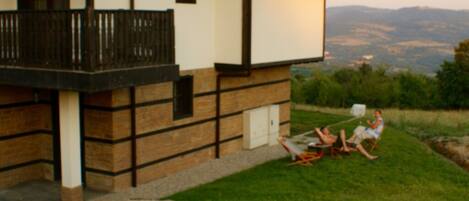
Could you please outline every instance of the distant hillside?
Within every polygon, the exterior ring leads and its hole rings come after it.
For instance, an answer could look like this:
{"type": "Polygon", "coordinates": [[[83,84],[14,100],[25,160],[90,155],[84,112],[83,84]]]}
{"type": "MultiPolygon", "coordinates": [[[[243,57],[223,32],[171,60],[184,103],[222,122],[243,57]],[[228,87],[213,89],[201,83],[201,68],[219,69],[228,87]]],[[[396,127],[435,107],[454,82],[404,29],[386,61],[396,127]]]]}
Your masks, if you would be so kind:
{"type": "Polygon", "coordinates": [[[409,68],[417,72],[432,73],[439,69],[440,64],[445,60],[451,60],[454,47],[461,41],[469,38],[469,11],[460,11],[415,7],[396,10],[380,9],[358,6],[339,7],[329,8],[327,14],[327,41],[326,46],[331,58],[326,63],[331,64],[350,64],[366,55],[372,55],[371,64],[388,64],[394,67],[403,68],[409,68]]]}

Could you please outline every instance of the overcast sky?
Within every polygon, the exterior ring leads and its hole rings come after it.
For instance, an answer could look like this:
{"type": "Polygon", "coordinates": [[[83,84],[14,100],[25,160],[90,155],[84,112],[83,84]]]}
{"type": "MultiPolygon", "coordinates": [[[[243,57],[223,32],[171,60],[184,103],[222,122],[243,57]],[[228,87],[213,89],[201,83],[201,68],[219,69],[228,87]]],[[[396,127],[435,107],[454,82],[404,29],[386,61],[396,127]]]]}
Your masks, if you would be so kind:
{"type": "Polygon", "coordinates": [[[422,6],[426,6],[438,8],[455,9],[459,9],[457,10],[464,9],[469,10],[469,0],[326,0],[329,7],[335,6],[354,5],[363,5],[372,7],[387,8],[400,8],[405,7],[422,6]]]}

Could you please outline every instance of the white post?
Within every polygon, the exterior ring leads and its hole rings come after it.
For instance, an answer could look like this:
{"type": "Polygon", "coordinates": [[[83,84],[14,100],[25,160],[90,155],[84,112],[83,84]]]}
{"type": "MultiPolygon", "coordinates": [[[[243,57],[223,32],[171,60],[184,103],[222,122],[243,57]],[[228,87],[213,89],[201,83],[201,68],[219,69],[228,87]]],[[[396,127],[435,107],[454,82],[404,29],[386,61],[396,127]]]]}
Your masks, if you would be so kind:
{"type": "Polygon", "coordinates": [[[79,93],[70,91],[59,91],[59,105],[60,127],[61,162],[62,176],[62,201],[75,201],[83,199],[82,186],[80,139],[80,130],[79,93]]]}

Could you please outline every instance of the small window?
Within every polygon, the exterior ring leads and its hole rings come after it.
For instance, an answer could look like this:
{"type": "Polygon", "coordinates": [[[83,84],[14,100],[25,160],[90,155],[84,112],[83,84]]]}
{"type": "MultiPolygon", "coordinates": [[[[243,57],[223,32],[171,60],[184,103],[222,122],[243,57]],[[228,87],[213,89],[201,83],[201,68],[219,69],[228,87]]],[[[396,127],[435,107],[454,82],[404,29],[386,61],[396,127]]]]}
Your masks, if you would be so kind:
{"type": "Polygon", "coordinates": [[[196,0],[176,0],[176,3],[181,3],[192,4],[196,4],[196,0]]]}
{"type": "Polygon", "coordinates": [[[193,76],[183,76],[182,78],[181,76],[179,81],[175,81],[173,87],[173,97],[174,95],[173,104],[173,111],[174,119],[176,120],[184,118],[191,117],[193,114],[193,76]]]}

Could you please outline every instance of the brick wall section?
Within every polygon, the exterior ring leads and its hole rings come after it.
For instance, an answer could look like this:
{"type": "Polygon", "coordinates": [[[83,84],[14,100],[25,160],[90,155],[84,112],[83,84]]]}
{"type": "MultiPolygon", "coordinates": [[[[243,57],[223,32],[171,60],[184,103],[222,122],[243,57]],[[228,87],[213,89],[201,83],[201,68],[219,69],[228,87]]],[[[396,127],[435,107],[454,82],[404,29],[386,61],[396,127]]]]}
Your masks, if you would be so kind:
{"type": "Polygon", "coordinates": [[[0,105],[12,104],[13,103],[25,102],[34,100],[34,97],[33,90],[30,88],[13,87],[7,86],[0,86],[0,90],[1,94],[0,99],[0,105]]]}
{"type": "Polygon", "coordinates": [[[168,99],[173,97],[173,86],[171,82],[166,83],[141,86],[136,88],[136,103],[143,103],[157,100],[161,100],[168,99]]]}
{"type": "Polygon", "coordinates": [[[0,136],[9,136],[17,134],[22,133],[38,130],[51,130],[51,112],[50,105],[42,104],[35,104],[33,105],[29,105],[18,107],[5,108],[0,110],[0,136]]]}
{"type": "Polygon", "coordinates": [[[173,159],[166,162],[157,164],[149,167],[144,168],[138,171],[138,184],[144,184],[177,172],[194,166],[214,158],[214,149],[204,149],[204,150],[173,159]]]}
{"type": "Polygon", "coordinates": [[[162,104],[157,105],[138,108],[136,112],[137,118],[137,134],[143,134],[157,130],[188,124],[193,122],[200,121],[215,117],[215,113],[214,106],[216,104],[214,95],[205,96],[199,97],[194,98],[194,113],[192,117],[186,118],[179,120],[173,120],[173,110],[172,103],[162,104]]]}
{"type": "Polygon", "coordinates": [[[51,161],[53,160],[52,143],[52,136],[45,134],[37,134],[21,137],[0,141],[0,168],[3,168],[16,165],[33,161],[43,159],[51,161]]]}
{"type": "Polygon", "coordinates": [[[97,173],[93,173],[88,171],[87,173],[86,171],[86,176],[87,186],[90,188],[100,191],[118,191],[128,189],[131,185],[131,174],[129,173],[124,174],[116,176],[110,176],[97,173]]]}
{"type": "Polygon", "coordinates": [[[147,163],[175,155],[176,154],[184,152],[184,151],[196,149],[215,142],[215,122],[209,122],[185,128],[172,131],[163,134],[137,139],[137,164],[141,165],[147,163]]]}
{"type": "Polygon", "coordinates": [[[234,140],[229,142],[223,143],[220,148],[220,154],[222,157],[228,155],[235,153],[243,149],[243,139],[237,139],[239,140],[234,140]]]}
{"type": "Polygon", "coordinates": [[[222,83],[221,82],[222,89],[227,89],[245,86],[254,85],[256,84],[269,82],[281,80],[290,79],[290,68],[286,67],[281,67],[277,68],[273,68],[261,69],[252,71],[252,73],[250,77],[231,77],[223,78],[222,83]]]}
{"type": "MultiPolygon", "coordinates": [[[[204,146],[214,144],[215,140],[216,73],[213,68],[182,71],[180,75],[194,75],[194,116],[178,120],[173,120],[173,110],[172,105],[173,87],[172,83],[165,83],[136,87],[136,126],[138,138],[137,143],[137,163],[140,167],[137,172],[138,184],[143,184],[193,166],[200,163],[214,158],[215,152],[214,146],[204,146]],[[198,150],[184,155],[178,155],[189,150],[198,150]],[[169,158],[177,154],[176,158],[169,158]]],[[[259,70],[255,70],[250,78],[225,78],[222,83],[222,89],[226,91],[221,94],[222,114],[226,116],[221,119],[221,140],[225,142],[221,146],[221,157],[241,151],[243,142],[240,137],[243,131],[242,124],[242,111],[281,102],[280,109],[280,122],[286,122],[290,120],[290,79],[289,67],[279,67],[259,70]]],[[[88,187],[100,190],[113,191],[120,190],[130,187],[131,183],[131,148],[130,141],[126,140],[111,144],[90,140],[86,140],[86,167],[90,170],[86,174],[88,187]],[[106,171],[112,174],[103,174],[94,170],[106,171]]],[[[129,89],[121,89],[86,96],[85,104],[85,136],[93,138],[109,140],[130,139],[130,112],[129,89]],[[89,106],[100,106],[108,109],[93,108],[89,106]]],[[[282,123],[281,128],[281,135],[289,135],[289,123],[282,123]]]]}
{"type": "Polygon", "coordinates": [[[220,124],[221,129],[220,136],[221,141],[229,139],[243,134],[243,114],[239,114],[221,119],[220,124]]]}
{"type": "Polygon", "coordinates": [[[10,187],[23,182],[40,179],[53,180],[53,145],[53,137],[50,131],[52,130],[51,117],[51,107],[49,102],[50,98],[50,92],[42,90],[36,91],[29,88],[25,88],[5,86],[0,86],[0,188],[10,187]]]}
{"type": "Polygon", "coordinates": [[[52,180],[53,176],[53,168],[52,164],[42,163],[35,164],[19,168],[4,172],[0,172],[0,188],[6,188],[14,186],[18,184],[30,181],[43,179],[52,180]]]}

